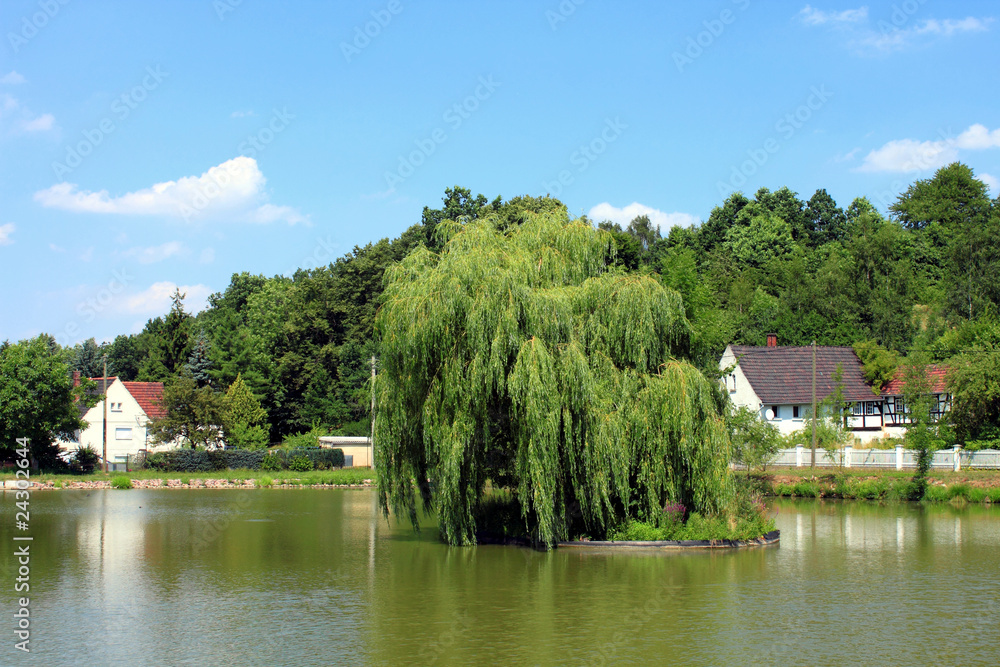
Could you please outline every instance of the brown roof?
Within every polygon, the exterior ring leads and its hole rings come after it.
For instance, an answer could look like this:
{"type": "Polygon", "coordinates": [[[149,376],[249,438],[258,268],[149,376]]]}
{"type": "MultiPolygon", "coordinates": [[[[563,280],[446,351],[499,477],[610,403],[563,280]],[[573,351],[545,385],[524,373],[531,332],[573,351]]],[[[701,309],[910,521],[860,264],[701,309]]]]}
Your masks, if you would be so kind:
{"type": "MultiPolygon", "coordinates": [[[[940,365],[928,365],[926,368],[926,374],[931,394],[947,393],[946,378],[948,367],[940,365]]],[[[904,394],[905,376],[905,368],[898,368],[895,373],[892,380],[887,384],[882,393],[887,396],[900,396],[904,394]]]]}
{"type": "Polygon", "coordinates": [[[124,386],[135,399],[149,419],[154,419],[162,417],[166,414],[166,410],[162,405],[163,383],[159,382],[123,382],[124,386]]]}
{"type": "MultiPolygon", "coordinates": [[[[732,349],[739,360],[739,365],[757,395],[764,404],[807,404],[812,402],[812,347],[775,346],[768,347],[733,345],[732,349]]],[[[833,375],[839,364],[843,373],[841,381],[844,400],[849,401],[875,400],[877,396],[864,378],[862,364],[851,347],[816,346],[816,400],[821,401],[835,390],[833,375]]]]}

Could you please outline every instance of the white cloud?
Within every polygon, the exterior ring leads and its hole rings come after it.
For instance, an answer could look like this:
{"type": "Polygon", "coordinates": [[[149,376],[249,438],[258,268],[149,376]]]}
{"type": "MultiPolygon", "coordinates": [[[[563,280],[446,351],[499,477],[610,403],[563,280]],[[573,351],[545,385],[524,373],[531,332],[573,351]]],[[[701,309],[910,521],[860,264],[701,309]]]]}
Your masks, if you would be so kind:
{"type": "Polygon", "coordinates": [[[15,85],[25,83],[26,80],[24,76],[15,71],[12,71],[0,78],[0,84],[15,85]]]}
{"type": "Polygon", "coordinates": [[[55,119],[53,115],[48,113],[37,116],[16,98],[10,95],[5,94],[0,97],[0,127],[11,133],[18,134],[29,132],[49,131],[55,128],[55,119]]]}
{"type": "Polygon", "coordinates": [[[993,148],[1000,148],[1000,129],[991,131],[981,124],[974,124],[956,137],[932,141],[920,141],[912,139],[891,140],[878,149],[871,151],[866,155],[862,164],[857,170],[863,172],[912,172],[937,168],[958,160],[960,150],[983,150],[993,148]]]}
{"type": "Polygon", "coordinates": [[[55,120],[53,114],[47,113],[41,116],[25,122],[22,127],[25,132],[47,131],[53,128],[55,120]]]}
{"type": "Polygon", "coordinates": [[[16,225],[12,223],[8,223],[6,224],[0,225],[0,246],[5,245],[11,245],[14,241],[10,237],[12,233],[16,230],[16,225]]]}
{"type": "Polygon", "coordinates": [[[124,256],[132,258],[142,264],[147,264],[159,262],[175,256],[185,254],[189,251],[180,241],[172,241],[158,246],[146,247],[134,247],[129,249],[123,253],[124,256]]]}
{"type": "Polygon", "coordinates": [[[135,314],[163,314],[169,312],[171,305],[171,297],[177,289],[186,296],[184,300],[184,307],[187,312],[193,314],[203,310],[207,305],[207,298],[213,291],[204,284],[179,286],[169,280],[155,283],[141,292],[131,294],[125,297],[123,307],[125,312],[135,314]]]}
{"type": "Polygon", "coordinates": [[[862,149],[860,147],[856,147],[845,154],[839,154],[833,157],[832,161],[837,163],[841,162],[845,162],[853,160],[862,149]]]}
{"type": "Polygon", "coordinates": [[[863,6],[857,9],[850,9],[839,12],[833,11],[825,11],[814,8],[807,4],[799,13],[800,20],[807,25],[821,25],[829,23],[855,23],[867,19],[868,11],[868,6],[863,6]]]}
{"type": "Polygon", "coordinates": [[[642,215],[648,216],[652,224],[660,229],[661,233],[666,234],[672,226],[688,226],[697,224],[701,221],[695,216],[680,212],[666,213],[635,202],[622,208],[616,208],[609,203],[605,202],[593,207],[588,214],[589,218],[596,222],[608,220],[618,224],[624,228],[635,218],[642,215]]]}
{"type": "Polygon", "coordinates": [[[113,197],[105,189],[97,192],[79,190],[77,185],[64,182],[35,193],[34,198],[44,206],[77,212],[128,215],[152,215],[186,220],[229,220],[264,224],[279,221],[291,224],[302,222],[308,224],[309,220],[294,208],[269,204],[265,188],[266,180],[253,158],[241,156],[211,168],[199,176],[187,176],[174,181],[158,183],[144,189],[113,197]]]}
{"type": "Polygon", "coordinates": [[[806,5],[798,14],[799,20],[805,25],[811,27],[823,26],[844,36],[846,46],[859,55],[875,55],[884,54],[928,43],[936,39],[947,39],[957,35],[988,31],[993,22],[993,18],[936,19],[912,20],[911,14],[894,6],[891,23],[884,19],[878,21],[876,27],[872,26],[866,6],[842,11],[825,11],[806,5]]]}
{"type": "Polygon", "coordinates": [[[982,172],[976,177],[981,181],[987,185],[994,196],[1000,195],[1000,179],[988,173],[982,172]]]}
{"type": "Polygon", "coordinates": [[[215,252],[213,248],[204,248],[200,254],[199,263],[202,264],[210,264],[214,262],[215,256],[215,252]]]}
{"type": "Polygon", "coordinates": [[[236,118],[251,117],[255,115],[254,110],[241,111],[243,110],[238,110],[231,113],[230,118],[236,118]]]}
{"type": "Polygon", "coordinates": [[[65,253],[66,249],[53,243],[50,243],[48,247],[54,252],[59,253],[65,253]]]}

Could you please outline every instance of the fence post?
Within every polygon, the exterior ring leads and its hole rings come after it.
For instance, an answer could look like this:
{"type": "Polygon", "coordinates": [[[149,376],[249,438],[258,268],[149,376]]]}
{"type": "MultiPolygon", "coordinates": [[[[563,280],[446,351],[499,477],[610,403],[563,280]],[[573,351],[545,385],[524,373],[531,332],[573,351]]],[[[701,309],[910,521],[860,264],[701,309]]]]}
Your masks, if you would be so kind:
{"type": "Polygon", "coordinates": [[[844,458],[844,465],[846,468],[850,468],[851,464],[853,449],[852,445],[845,445],[843,454],[844,458]]]}
{"type": "Polygon", "coordinates": [[[895,466],[896,470],[902,470],[903,466],[903,456],[904,448],[900,445],[896,445],[895,450],[896,459],[895,460],[895,466]]]}
{"type": "Polygon", "coordinates": [[[802,467],[803,463],[803,447],[801,444],[795,446],[796,454],[796,467],[802,467]]]}
{"type": "Polygon", "coordinates": [[[960,451],[961,447],[957,444],[953,446],[953,470],[957,473],[960,469],[960,451]]]}

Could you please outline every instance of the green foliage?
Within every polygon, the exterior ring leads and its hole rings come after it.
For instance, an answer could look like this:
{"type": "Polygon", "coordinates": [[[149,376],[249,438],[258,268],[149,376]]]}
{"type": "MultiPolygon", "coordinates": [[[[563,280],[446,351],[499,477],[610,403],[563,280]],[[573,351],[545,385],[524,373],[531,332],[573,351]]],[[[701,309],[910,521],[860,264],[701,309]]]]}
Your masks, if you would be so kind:
{"type": "Polygon", "coordinates": [[[628,516],[641,519],[657,514],[666,501],[680,502],[705,515],[727,515],[733,498],[729,445],[715,388],[694,368],[671,357],[686,352],[691,337],[680,297],[651,278],[605,270],[613,247],[608,234],[562,214],[538,215],[503,233],[487,220],[469,223],[451,237],[439,255],[420,248],[387,273],[384,302],[375,326],[382,342],[381,371],[377,383],[376,447],[380,502],[387,513],[390,505],[416,523],[417,495],[437,516],[442,537],[453,545],[475,542],[476,514],[486,483],[509,488],[520,503],[524,521],[537,543],[551,545],[568,534],[568,508],[577,507],[588,532],[596,533],[628,516]]]}
{"type": "Polygon", "coordinates": [[[132,478],[122,475],[118,476],[114,476],[110,481],[111,488],[122,490],[133,489],[132,478]]]}
{"type": "Polygon", "coordinates": [[[260,470],[273,471],[278,471],[283,468],[282,459],[279,453],[272,451],[265,454],[260,465],[260,470]]]}
{"type": "Polygon", "coordinates": [[[888,350],[873,340],[857,341],[852,347],[863,365],[865,378],[867,382],[871,384],[876,393],[880,392],[892,379],[899,364],[899,355],[893,351],[888,350]]]}
{"type": "Polygon", "coordinates": [[[268,433],[261,424],[266,418],[267,414],[243,380],[240,373],[229,387],[223,400],[222,418],[227,442],[230,446],[245,449],[261,449],[267,446],[269,439],[268,433]]]}
{"type": "Polygon", "coordinates": [[[30,438],[31,452],[36,463],[43,468],[55,468],[64,466],[55,442],[57,438],[72,440],[77,430],[85,428],[86,424],[79,417],[78,405],[93,406],[98,398],[88,393],[95,385],[85,379],[79,387],[73,387],[69,366],[61,359],[57,346],[52,346],[49,337],[43,336],[13,344],[5,343],[0,346],[0,459],[12,459],[18,438],[30,438]]]}
{"type": "Polygon", "coordinates": [[[185,373],[194,379],[200,388],[209,385],[211,382],[210,370],[212,366],[209,351],[209,341],[204,331],[200,331],[194,343],[193,347],[186,363],[183,367],[185,373]]]}
{"type": "Polygon", "coordinates": [[[248,426],[241,422],[237,422],[227,429],[225,433],[228,446],[235,448],[247,450],[256,450],[265,449],[269,443],[269,438],[268,431],[263,427],[258,425],[252,426],[248,426]]]}
{"type": "Polygon", "coordinates": [[[752,267],[762,267],[773,260],[783,258],[793,251],[792,229],[788,223],[773,213],[764,212],[753,215],[748,213],[749,206],[737,218],[737,223],[727,231],[724,248],[738,263],[752,267]]]}
{"type": "Polygon", "coordinates": [[[161,443],[177,442],[189,445],[193,449],[197,447],[215,447],[221,442],[224,413],[224,397],[209,387],[199,387],[194,379],[186,374],[175,379],[164,387],[162,402],[167,413],[162,417],[152,420],[148,427],[148,432],[154,442],[161,443]]]}
{"type": "Polygon", "coordinates": [[[616,541],[640,541],[693,540],[706,541],[729,540],[749,540],[758,538],[775,529],[774,521],[759,513],[743,517],[733,523],[719,516],[707,517],[694,512],[686,522],[658,526],[642,521],[630,520],[610,533],[609,539],[616,541]]]}
{"type": "Polygon", "coordinates": [[[301,472],[312,470],[314,466],[313,460],[303,454],[295,456],[289,460],[288,465],[289,470],[301,472]]]}
{"type": "Polygon", "coordinates": [[[949,418],[959,442],[983,439],[1000,439],[1000,346],[990,342],[976,344],[973,348],[959,354],[949,361],[948,388],[952,395],[952,408],[949,418]]]}
{"type": "Polygon", "coordinates": [[[734,461],[746,465],[748,469],[764,469],[784,443],[784,441],[777,428],[762,420],[756,412],[746,407],[741,407],[729,413],[727,420],[732,446],[734,461]]]}
{"type": "Polygon", "coordinates": [[[281,446],[285,449],[314,448],[319,447],[319,438],[327,435],[326,430],[318,424],[314,424],[310,430],[286,438],[281,446]]]}
{"type": "Polygon", "coordinates": [[[186,295],[176,289],[172,297],[172,308],[164,319],[157,318],[148,322],[143,332],[146,336],[147,356],[140,369],[140,381],[165,381],[173,375],[179,374],[188,360],[192,347],[190,338],[191,316],[183,310],[183,301],[186,295]]]}
{"type": "Polygon", "coordinates": [[[106,349],[107,354],[108,372],[110,376],[115,376],[124,381],[133,381],[138,378],[143,355],[138,345],[136,336],[118,335],[106,349]]]}
{"type": "Polygon", "coordinates": [[[74,474],[91,474],[100,462],[100,457],[96,451],[88,447],[79,447],[74,453],[70,461],[70,471],[74,474]]]}
{"type": "Polygon", "coordinates": [[[83,377],[93,378],[102,376],[103,372],[103,357],[104,351],[101,346],[98,346],[94,338],[90,338],[82,343],[77,345],[70,351],[71,355],[70,367],[74,370],[80,372],[83,377]]]}
{"type": "Polygon", "coordinates": [[[288,469],[297,470],[330,469],[343,467],[345,461],[342,449],[320,449],[281,451],[253,451],[233,449],[219,450],[199,450],[182,449],[150,454],[147,458],[146,467],[151,470],[164,471],[174,471],[188,473],[207,472],[230,469],[239,469],[273,471],[288,469]],[[299,466],[306,465],[302,459],[308,462],[308,468],[292,468],[293,464],[299,466]]]}

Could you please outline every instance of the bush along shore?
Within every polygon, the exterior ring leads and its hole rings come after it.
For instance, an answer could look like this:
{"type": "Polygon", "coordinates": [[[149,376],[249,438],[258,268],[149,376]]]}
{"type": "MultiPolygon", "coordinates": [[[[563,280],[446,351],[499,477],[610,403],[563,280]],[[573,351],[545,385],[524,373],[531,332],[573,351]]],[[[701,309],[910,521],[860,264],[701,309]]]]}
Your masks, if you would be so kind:
{"type": "MultiPolygon", "coordinates": [[[[916,499],[917,485],[911,472],[890,470],[878,471],[819,470],[803,468],[774,470],[764,473],[743,474],[750,487],[765,495],[778,497],[827,498],[858,500],[905,501],[916,499]]],[[[1000,471],[971,471],[933,473],[929,476],[923,502],[979,503],[1000,503],[1000,471]]]]}
{"type": "MultiPolygon", "coordinates": [[[[299,488],[303,487],[320,488],[366,488],[374,485],[374,471],[365,468],[347,469],[272,472],[246,469],[200,472],[196,474],[147,470],[137,472],[81,475],[41,474],[32,477],[32,490],[57,489],[234,489],[299,488]]],[[[16,489],[16,481],[12,475],[2,475],[5,490],[16,489]]]]}

